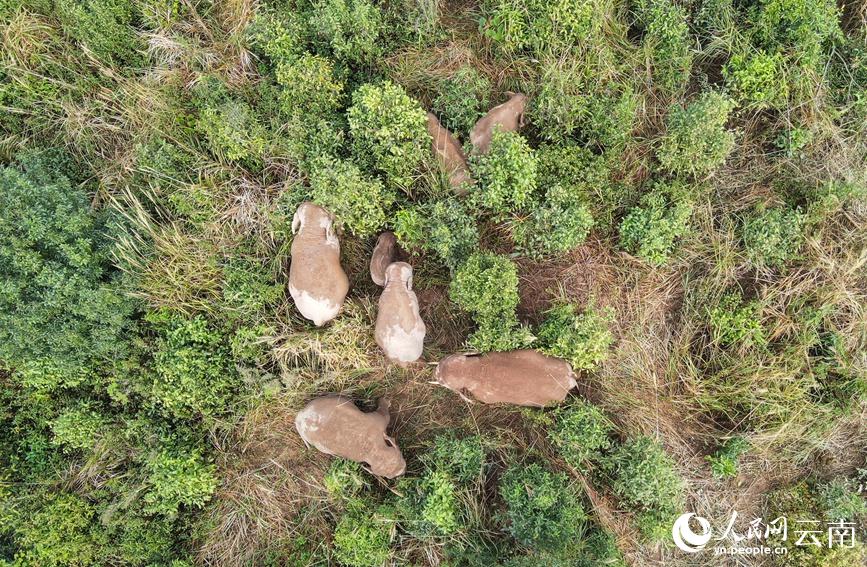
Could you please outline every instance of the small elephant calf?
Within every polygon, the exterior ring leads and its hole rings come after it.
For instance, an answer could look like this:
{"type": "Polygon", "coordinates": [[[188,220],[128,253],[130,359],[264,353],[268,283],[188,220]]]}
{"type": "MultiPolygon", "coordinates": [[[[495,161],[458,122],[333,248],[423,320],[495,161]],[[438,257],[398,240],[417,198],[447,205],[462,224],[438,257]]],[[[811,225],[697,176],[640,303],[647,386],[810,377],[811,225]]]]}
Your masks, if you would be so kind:
{"type": "Polygon", "coordinates": [[[292,231],[295,235],[291,247],[291,260],[288,285],[290,293],[299,312],[306,318],[313,321],[315,325],[320,326],[336,317],[348,292],[349,284],[348,279],[340,263],[340,247],[338,238],[333,229],[333,218],[325,209],[309,202],[304,202],[298,208],[292,221],[292,231]]]}
{"type": "Polygon", "coordinates": [[[388,358],[400,364],[415,362],[422,354],[426,327],[420,315],[417,297],[412,290],[413,268],[405,262],[394,262],[387,267],[384,280],[385,286],[378,305],[378,313],[375,326],[375,340],[388,358]]]}
{"type": "Polygon", "coordinates": [[[382,398],[376,411],[367,413],[360,410],[351,399],[342,396],[328,395],[311,400],[295,417],[295,428],[306,443],[327,454],[341,457],[361,463],[364,468],[373,474],[392,479],[403,474],[407,465],[394,439],[385,433],[390,420],[387,401],[382,398]]]}
{"type": "Polygon", "coordinates": [[[468,399],[466,393],[485,404],[506,403],[524,406],[541,407],[564,400],[571,389],[577,386],[575,375],[567,362],[558,358],[548,356],[531,349],[506,352],[494,352],[478,355],[454,354],[444,359],[438,364],[434,377],[437,382],[468,399]]]}

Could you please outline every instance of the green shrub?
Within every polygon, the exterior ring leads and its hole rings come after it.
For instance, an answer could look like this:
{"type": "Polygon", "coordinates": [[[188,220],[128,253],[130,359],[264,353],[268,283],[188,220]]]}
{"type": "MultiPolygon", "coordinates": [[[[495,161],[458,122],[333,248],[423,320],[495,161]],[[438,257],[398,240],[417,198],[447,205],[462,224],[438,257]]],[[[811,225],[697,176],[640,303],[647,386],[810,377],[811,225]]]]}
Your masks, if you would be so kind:
{"type": "Polygon", "coordinates": [[[23,171],[11,166],[0,169],[0,280],[0,360],[15,368],[35,386],[50,388],[60,385],[72,386],[82,381],[96,363],[123,360],[127,342],[122,338],[131,325],[129,320],[133,305],[106,282],[112,277],[107,269],[106,238],[94,214],[90,211],[87,195],[57,172],[57,165],[43,156],[32,155],[22,160],[23,171]]]}
{"type": "Polygon", "coordinates": [[[355,567],[378,567],[386,563],[390,554],[390,544],[394,531],[394,523],[385,509],[375,510],[363,504],[359,503],[351,507],[341,516],[333,533],[334,555],[338,562],[344,565],[355,567]]]}
{"type": "Polygon", "coordinates": [[[400,489],[403,494],[400,506],[403,511],[403,523],[410,532],[419,537],[434,535],[439,536],[448,536],[454,534],[463,524],[462,512],[458,498],[458,489],[450,475],[445,470],[429,470],[421,479],[406,479],[401,482],[400,489]]]}
{"type": "Polygon", "coordinates": [[[713,340],[724,346],[737,345],[765,345],[767,341],[761,319],[761,305],[756,301],[744,303],[739,293],[731,293],[723,296],[715,307],[709,310],[709,319],[713,340]]]}
{"type": "Polygon", "coordinates": [[[152,386],[152,394],[157,403],[169,414],[181,418],[189,418],[199,415],[210,416],[225,412],[239,382],[224,336],[211,328],[202,316],[186,320],[156,312],[149,315],[149,320],[157,324],[160,335],[157,341],[154,356],[155,377],[152,386]]]}
{"type": "Polygon", "coordinates": [[[574,484],[564,473],[552,473],[536,463],[528,465],[513,465],[501,477],[499,492],[506,505],[505,518],[509,532],[522,545],[542,550],[556,550],[563,549],[582,534],[586,517],[574,484]]]}
{"type": "Polygon", "coordinates": [[[797,126],[793,126],[782,131],[775,137],[774,142],[775,146],[788,158],[801,157],[803,149],[811,143],[813,139],[813,134],[809,129],[797,126]]]}
{"type": "Polygon", "coordinates": [[[269,268],[256,259],[242,256],[235,256],[228,259],[223,268],[224,281],[222,286],[223,300],[230,311],[229,318],[248,318],[253,317],[269,306],[273,305],[282,299],[284,292],[283,284],[275,281],[269,268]]]}
{"type": "Polygon", "coordinates": [[[743,106],[756,109],[769,108],[777,108],[785,105],[789,95],[789,83],[787,75],[785,59],[779,54],[770,54],[761,50],[749,53],[735,53],[723,68],[723,72],[728,88],[743,106]]]}
{"type": "Polygon", "coordinates": [[[313,5],[308,21],[311,30],[316,40],[325,46],[338,60],[353,64],[373,64],[380,52],[380,37],[384,31],[384,19],[379,7],[368,0],[318,0],[313,5]]]}
{"type": "Polygon", "coordinates": [[[63,412],[51,422],[54,443],[70,449],[87,451],[93,448],[100,436],[108,425],[108,418],[85,402],[63,412]]]}
{"type": "Polygon", "coordinates": [[[711,172],[723,164],[734,145],[734,134],[724,127],[734,106],[734,102],[724,95],[714,91],[703,93],[693,102],[684,108],[676,105],[670,109],[666,122],[667,133],[658,148],[658,157],[663,167],[676,174],[689,174],[695,176],[700,176],[711,172]]]}
{"type": "Polygon", "coordinates": [[[511,54],[526,50],[539,56],[549,50],[557,52],[570,49],[584,41],[599,31],[602,21],[599,15],[602,7],[593,0],[558,0],[551,2],[545,2],[541,0],[489,0],[483,6],[483,16],[482,25],[485,36],[490,39],[505,52],[511,54]]]}
{"type": "Polygon", "coordinates": [[[15,565],[37,565],[49,567],[94,565],[100,561],[106,541],[98,528],[98,519],[95,507],[78,496],[63,492],[42,495],[40,505],[33,513],[23,515],[22,520],[16,527],[16,543],[20,550],[16,555],[15,565]]]}
{"type": "Polygon", "coordinates": [[[519,300],[517,270],[515,264],[506,257],[488,253],[476,253],[457,269],[449,291],[452,300],[464,310],[472,314],[479,329],[469,338],[469,344],[474,348],[481,351],[501,351],[512,350],[525,345],[532,339],[526,329],[519,327],[515,312],[519,300]]]}
{"type": "Polygon", "coordinates": [[[394,201],[394,196],[383,188],[382,183],[377,179],[366,178],[358,167],[350,161],[322,158],[314,162],[310,178],[310,193],[312,200],[333,214],[339,226],[344,225],[356,236],[363,237],[377,232],[385,223],[387,213],[394,201]]]}
{"type": "Polygon", "coordinates": [[[443,125],[448,129],[458,135],[469,132],[476,122],[490,106],[490,97],[491,85],[488,79],[471,66],[463,65],[453,75],[442,81],[438,89],[438,93],[432,103],[432,111],[438,114],[443,125]]]}
{"type": "Polygon", "coordinates": [[[742,455],[748,451],[750,446],[748,441],[742,437],[733,437],[727,441],[713,455],[709,455],[704,458],[710,463],[712,473],[715,478],[722,479],[736,477],[738,472],[739,461],[742,455]]]}
{"type": "Polygon", "coordinates": [[[854,479],[846,478],[835,478],[818,485],[817,502],[825,513],[825,517],[830,521],[845,520],[857,522],[863,522],[867,517],[867,502],[862,495],[858,484],[854,479]]]}
{"type": "Polygon", "coordinates": [[[211,499],[220,481],[216,473],[216,467],[205,459],[198,449],[164,449],[158,454],[150,456],[146,464],[147,478],[147,490],[144,495],[145,512],[151,514],[161,514],[170,518],[175,517],[182,506],[201,508],[211,499]]]}
{"type": "Polygon", "coordinates": [[[211,151],[221,159],[240,162],[251,167],[261,166],[267,141],[266,134],[252,108],[247,104],[241,101],[229,99],[213,106],[209,105],[201,110],[196,128],[207,138],[211,151]]]}
{"type": "Polygon", "coordinates": [[[304,53],[304,34],[302,18],[297,12],[282,9],[279,13],[261,8],[256,13],[247,30],[247,36],[252,46],[260,53],[269,59],[275,64],[288,63],[304,53]]]}
{"type": "Polygon", "coordinates": [[[674,251],[676,242],[686,234],[689,228],[689,220],[692,214],[693,204],[683,194],[683,187],[677,185],[669,186],[657,181],[650,192],[642,197],[638,205],[630,210],[620,224],[620,244],[626,250],[656,266],[662,266],[674,251]]]}
{"type": "Polygon", "coordinates": [[[753,7],[750,17],[754,39],[760,46],[772,52],[783,51],[791,55],[802,65],[808,67],[815,67],[820,61],[823,50],[834,40],[842,38],[842,32],[839,25],[840,13],[834,0],[762,0],[753,7]]]}
{"type": "Polygon", "coordinates": [[[673,517],[682,512],[684,504],[684,486],[681,478],[674,467],[674,463],[659,444],[649,437],[640,436],[629,440],[614,450],[604,464],[612,492],[624,506],[638,513],[638,526],[649,539],[658,540],[670,537],[670,528],[673,517]]]}
{"type": "Polygon", "coordinates": [[[418,103],[407,95],[403,88],[387,81],[379,85],[369,84],[362,85],[353,93],[352,104],[347,113],[354,154],[360,164],[371,167],[383,174],[388,186],[405,189],[412,185],[418,166],[429,152],[431,141],[426,129],[426,115],[418,103]]]}
{"type": "Polygon", "coordinates": [[[305,54],[289,62],[281,62],[276,69],[276,81],[283,87],[280,93],[281,110],[291,116],[301,116],[307,119],[314,117],[328,117],[336,113],[342,104],[344,84],[335,77],[333,67],[329,59],[316,55],[305,54]]]}
{"type": "Polygon", "coordinates": [[[408,249],[420,249],[434,251],[446,266],[453,270],[470,256],[479,247],[479,236],[475,218],[469,213],[463,202],[450,198],[427,203],[411,208],[401,210],[396,213],[393,223],[395,235],[402,246],[408,249]]]}
{"type": "Polygon", "coordinates": [[[471,161],[472,172],[477,181],[477,187],[474,193],[483,206],[495,212],[506,213],[520,210],[532,203],[537,182],[537,162],[533,150],[522,136],[515,132],[503,132],[496,129],[492,137],[489,152],[484,155],[472,156],[471,161]]]}
{"type": "Polygon", "coordinates": [[[758,266],[778,267],[797,256],[803,242],[803,230],[805,218],[801,212],[784,206],[768,208],[759,206],[744,220],[741,237],[747,256],[752,263],[758,266]]]}
{"type": "Polygon", "coordinates": [[[546,255],[566,252],[583,243],[589,234],[594,222],[589,205],[569,187],[558,184],[548,187],[541,205],[535,207],[528,216],[515,218],[511,224],[512,236],[518,247],[531,257],[540,258],[546,255]]]}
{"type": "Polygon", "coordinates": [[[588,402],[576,398],[570,405],[557,408],[553,411],[554,425],[548,429],[548,438],[555,447],[562,458],[571,466],[580,471],[587,471],[591,463],[599,462],[603,454],[611,445],[610,435],[613,430],[613,425],[599,408],[588,402]]]}
{"type": "Polygon", "coordinates": [[[437,436],[429,450],[421,456],[422,462],[432,470],[440,470],[445,472],[458,483],[465,484],[477,481],[483,476],[486,452],[482,438],[476,435],[467,436],[459,439],[452,433],[437,436]]]}
{"type": "Polygon", "coordinates": [[[351,500],[369,487],[369,474],[364,471],[359,463],[340,458],[334,458],[331,462],[328,470],[322,482],[327,490],[334,498],[351,500]]]}
{"type": "Polygon", "coordinates": [[[643,43],[650,53],[650,57],[653,67],[653,78],[656,84],[665,91],[671,92],[681,90],[688,80],[692,65],[691,36],[689,32],[688,17],[684,8],[670,0],[639,0],[635,8],[635,15],[640,26],[644,31],[643,43]]]}
{"type": "Polygon", "coordinates": [[[609,328],[614,314],[609,310],[598,311],[590,305],[581,314],[577,314],[575,304],[564,303],[554,307],[547,312],[547,316],[537,333],[541,351],[549,355],[559,357],[569,362],[575,370],[592,370],[600,363],[607,359],[614,338],[609,328]]]}
{"type": "Polygon", "coordinates": [[[175,525],[166,521],[163,517],[140,517],[134,514],[128,514],[117,521],[118,526],[109,531],[109,537],[114,553],[123,564],[136,565],[168,565],[172,567],[181,561],[172,562],[173,557],[177,554],[176,548],[183,537],[173,529],[175,525]]]}
{"type": "Polygon", "coordinates": [[[127,0],[56,0],[55,9],[66,34],[85,45],[103,64],[134,67],[143,64],[143,59],[139,52],[145,48],[132,26],[137,15],[134,3],[127,0]]]}

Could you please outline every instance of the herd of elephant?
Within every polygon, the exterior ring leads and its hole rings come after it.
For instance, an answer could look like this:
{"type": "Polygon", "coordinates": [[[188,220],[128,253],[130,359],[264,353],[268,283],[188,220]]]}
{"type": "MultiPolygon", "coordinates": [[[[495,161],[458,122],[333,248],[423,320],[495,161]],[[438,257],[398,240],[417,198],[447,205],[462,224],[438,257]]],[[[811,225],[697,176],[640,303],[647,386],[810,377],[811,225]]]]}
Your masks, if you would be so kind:
{"type": "MultiPolygon", "coordinates": [[[[435,382],[455,392],[465,400],[539,407],[562,401],[577,384],[574,372],[566,361],[528,349],[475,355],[453,354],[438,362],[434,377],[435,382]]],[[[349,397],[329,394],[311,400],[296,416],[295,426],[303,440],[324,453],[356,461],[373,474],[389,479],[405,473],[405,461],[396,441],[386,433],[390,421],[388,401],[382,398],[375,412],[362,412],[349,397]]],[[[307,202],[300,205],[293,217],[289,292],[300,314],[319,327],[337,317],[349,288],[349,281],[340,263],[340,246],[331,214],[320,206],[307,202]]],[[[413,267],[406,262],[396,261],[398,247],[394,234],[387,232],[380,235],[369,262],[372,281],[382,287],[374,333],[376,341],[389,361],[404,366],[416,362],[422,355],[426,326],[420,315],[418,300],[413,288],[413,267]]],[[[443,127],[432,113],[427,113],[427,127],[433,141],[432,149],[456,193],[463,194],[472,183],[463,149],[451,133],[443,127]]],[[[527,96],[515,93],[506,102],[493,108],[479,120],[470,133],[472,152],[487,154],[494,130],[514,131],[522,126],[527,96]]]]}

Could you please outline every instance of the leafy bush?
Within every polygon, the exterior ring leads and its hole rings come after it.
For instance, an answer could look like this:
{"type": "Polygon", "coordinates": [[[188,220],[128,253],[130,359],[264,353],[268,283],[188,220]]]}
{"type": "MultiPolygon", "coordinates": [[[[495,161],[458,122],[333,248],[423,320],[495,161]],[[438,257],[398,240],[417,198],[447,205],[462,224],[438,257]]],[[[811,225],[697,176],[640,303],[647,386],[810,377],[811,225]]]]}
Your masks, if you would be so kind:
{"type": "Polygon", "coordinates": [[[754,37],[761,47],[773,51],[784,51],[791,54],[800,64],[809,67],[814,67],[819,63],[824,47],[833,40],[843,37],[839,24],[840,13],[834,0],[761,0],[753,9],[750,15],[754,37]]]}
{"type": "Polygon", "coordinates": [[[650,56],[653,66],[653,79],[665,91],[676,91],[681,89],[688,80],[692,64],[691,39],[687,22],[689,18],[683,7],[669,0],[639,0],[635,10],[637,20],[644,31],[643,43],[650,52],[650,56]]]}
{"type": "Polygon", "coordinates": [[[671,459],[660,445],[649,437],[640,436],[629,440],[614,450],[604,464],[607,473],[610,479],[611,490],[621,503],[639,514],[639,527],[645,535],[652,539],[661,539],[670,536],[670,528],[674,515],[681,512],[684,504],[684,485],[671,459]]]}
{"type": "Polygon", "coordinates": [[[262,9],[257,11],[247,30],[248,37],[253,47],[262,54],[276,64],[289,62],[304,53],[304,34],[302,18],[296,11],[283,10],[278,13],[262,9]]]}
{"type": "Polygon", "coordinates": [[[585,241],[594,222],[589,205],[570,188],[564,185],[558,184],[549,187],[541,204],[533,209],[529,216],[516,218],[511,224],[513,238],[519,248],[532,257],[539,258],[545,255],[569,251],[585,241]]]}
{"type": "Polygon", "coordinates": [[[265,131],[251,107],[244,102],[230,99],[220,103],[204,107],[199,114],[197,128],[207,139],[211,149],[218,157],[243,163],[248,166],[253,167],[261,165],[267,141],[265,131]]]}
{"type": "Polygon", "coordinates": [[[103,547],[106,543],[103,534],[95,528],[97,519],[95,507],[78,496],[64,492],[59,492],[42,496],[40,506],[31,514],[24,515],[16,527],[17,544],[21,550],[16,556],[16,564],[29,565],[44,565],[49,567],[69,565],[94,565],[101,559],[103,547]]]}
{"type": "Polygon", "coordinates": [[[281,109],[288,115],[302,116],[308,119],[312,117],[327,117],[337,112],[343,99],[343,83],[335,77],[333,66],[329,60],[317,55],[305,54],[289,62],[281,62],[276,69],[276,80],[283,88],[280,93],[281,109]]]}
{"type": "Polygon", "coordinates": [[[407,188],[412,185],[414,176],[419,165],[429,152],[431,141],[426,129],[426,115],[418,103],[408,96],[402,87],[385,82],[379,85],[369,84],[362,85],[352,95],[352,104],[347,113],[354,154],[360,164],[371,167],[383,174],[389,187],[407,188]]]}
{"type": "Polygon", "coordinates": [[[537,182],[537,163],[533,150],[522,136],[515,132],[503,132],[497,129],[492,136],[489,152],[484,155],[478,155],[471,158],[472,172],[478,183],[474,193],[482,205],[495,212],[506,213],[519,210],[529,205],[533,200],[537,182]]]}
{"type": "Polygon", "coordinates": [[[175,517],[182,506],[201,508],[210,500],[219,483],[215,465],[211,464],[203,457],[198,449],[169,450],[165,449],[158,454],[150,457],[146,464],[148,488],[144,496],[145,509],[146,513],[161,514],[170,518],[175,517]]]}
{"type": "Polygon", "coordinates": [[[613,425],[599,408],[588,402],[576,398],[570,405],[558,408],[553,411],[554,425],[548,431],[548,437],[562,458],[571,466],[580,471],[587,471],[590,463],[597,462],[601,459],[602,455],[611,445],[610,435],[613,429],[613,425]]]}
{"type": "Polygon", "coordinates": [[[379,53],[380,37],[383,33],[384,19],[378,6],[368,0],[319,0],[313,4],[308,23],[315,38],[330,50],[334,57],[343,62],[354,64],[369,64],[374,62],[379,53]]]}
{"type": "Polygon", "coordinates": [[[80,405],[67,409],[51,422],[51,428],[54,435],[53,443],[75,450],[91,450],[96,443],[100,435],[108,425],[108,420],[105,415],[85,404],[80,405]]]}
{"type": "Polygon", "coordinates": [[[552,473],[536,463],[528,465],[514,465],[504,473],[500,483],[499,492],[506,505],[505,518],[510,534],[522,545],[539,549],[557,550],[565,547],[581,534],[586,517],[574,484],[564,473],[552,473]]]}
{"type": "Polygon", "coordinates": [[[817,501],[826,514],[826,518],[831,521],[844,520],[859,522],[867,520],[867,502],[862,495],[858,484],[854,479],[846,478],[835,478],[818,485],[817,501]]]}
{"type": "Polygon", "coordinates": [[[759,266],[778,267],[797,256],[803,242],[803,228],[805,219],[802,212],[783,206],[770,208],[758,207],[744,220],[741,237],[747,256],[752,263],[759,266]]]}
{"type": "Polygon", "coordinates": [[[676,185],[669,187],[657,181],[649,193],[644,195],[637,206],[631,209],[621,223],[620,230],[620,243],[623,248],[656,266],[662,266],[674,251],[676,242],[687,233],[694,204],[683,196],[683,188],[676,185]]]}
{"type": "Polygon", "coordinates": [[[11,166],[0,169],[0,278],[0,359],[30,377],[30,383],[50,388],[61,384],[71,386],[83,380],[87,372],[99,361],[122,360],[126,347],[122,336],[129,327],[132,304],[105,282],[110,278],[107,268],[105,239],[97,218],[91,213],[85,193],[56,171],[57,165],[43,156],[31,155],[23,160],[23,171],[11,166]]]}
{"type": "Polygon", "coordinates": [[[139,53],[144,47],[132,27],[137,14],[134,3],[127,0],[56,0],[55,6],[65,34],[84,44],[103,64],[134,67],[141,64],[144,60],[139,53]]]}
{"type": "Polygon", "coordinates": [[[359,463],[340,458],[333,458],[323,481],[324,486],[331,495],[340,499],[351,499],[357,496],[365,489],[369,486],[369,475],[364,471],[359,463]]]}
{"type": "Polygon", "coordinates": [[[263,266],[262,262],[250,257],[236,256],[228,259],[223,268],[224,281],[222,287],[223,299],[226,305],[231,311],[229,315],[233,319],[239,317],[253,317],[267,307],[276,303],[283,297],[284,291],[283,284],[274,281],[273,276],[267,266],[263,266]]]}
{"type": "Polygon", "coordinates": [[[709,455],[705,457],[710,464],[711,470],[714,476],[719,479],[731,478],[737,476],[738,472],[739,459],[744,453],[748,451],[750,446],[748,441],[742,437],[733,437],[724,443],[722,447],[713,455],[709,455]]]}
{"type": "Polygon", "coordinates": [[[171,415],[181,418],[190,418],[199,415],[211,416],[224,412],[238,384],[237,373],[232,365],[225,339],[222,334],[212,329],[201,315],[191,319],[170,316],[160,312],[149,314],[149,320],[157,325],[160,335],[156,343],[154,358],[154,369],[156,373],[152,387],[152,395],[161,407],[171,415]]]}
{"type": "Polygon", "coordinates": [[[614,314],[609,310],[599,312],[590,305],[581,314],[577,314],[575,304],[563,303],[548,310],[546,318],[537,333],[541,351],[552,356],[560,357],[569,362],[575,370],[592,370],[600,363],[607,359],[609,349],[614,339],[609,327],[614,314]]]}
{"type": "Polygon", "coordinates": [[[444,471],[459,483],[465,484],[477,481],[482,475],[485,461],[486,449],[481,437],[474,435],[458,438],[453,434],[444,434],[436,437],[431,447],[421,458],[422,462],[432,470],[439,470],[444,471]]]}
{"type": "Polygon", "coordinates": [[[440,116],[440,120],[446,128],[457,134],[467,133],[490,106],[490,98],[491,85],[489,80],[474,68],[468,65],[464,65],[440,84],[437,95],[432,102],[432,110],[440,116]]]}
{"type": "Polygon", "coordinates": [[[338,225],[344,225],[356,236],[363,237],[375,233],[385,224],[386,215],[394,200],[394,196],[383,188],[382,183],[377,179],[366,178],[355,164],[348,161],[329,158],[322,158],[314,162],[310,178],[310,192],[312,200],[326,209],[334,215],[338,225]]]}
{"type": "Polygon", "coordinates": [[[333,533],[334,555],[341,564],[354,567],[378,567],[386,563],[390,554],[390,542],[393,536],[394,529],[392,520],[385,509],[374,510],[360,502],[349,508],[340,518],[333,533]]]}
{"type": "Polygon", "coordinates": [[[404,526],[412,533],[420,537],[433,535],[440,536],[448,536],[453,534],[462,526],[463,520],[458,497],[458,488],[449,474],[443,470],[435,469],[426,472],[421,479],[405,479],[401,482],[400,489],[403,494],[400,504],[402,511],[404,526]]]}
{"type": "Polygon", "coordinates": [[[698,99],[684,108],[676,105],[670,109],[666,122],[667,134],[663,139],[658,150],[658,156],[663,167],[677,174],[688,174],[698,176],[709,173],[722,164],[734,145],[734,133],[724,128],[730,113],[734,107],[734,102],[724,95],[714,91],[710,91],[701,94],[698,99]]]}
{"type": "Polygon", "coordinates": [[[450,286],[450,296],[453,301],[466,311],[471,313],[478,326],[477,330],[469,340],[470,345],[481,351],[498,350],[511,350],[519,347],[531,340],[525,330],[519,329],[515,313],[519,301],[517,271],[515,264],[506,257],[488,253],[475,253],[458,268],[450,286]]]}
{"type": "Polygon", "coordinates": [[[599,31],[602,19],[597,15],[602,8],[593,0],[557,0],[549,3],[539,0],[490,0],[484,4],[482,24],[485,36],[492,40],[506,53],[515,53],[526,50],[539,56],[548,50],[558,51],[567,50],[577,45],[599,31]]]}
{"type": "Polygon", "coordinates": [[[789,82],[786,76],[786,64],[781,54],[770,54],[761,50],[749,53],[735,53],[722,70],[729,89],[744,106],[757,109],[768,108],[777,108],[785,104],[789,95],[789,82]]]}
{"type": "Polygon", "coordinates": [[[736,293],[731,293],[723,296],[715,307],[709,310],[709,318],[713,339],[723,346],[738,345],[756,345],[760,346],[766,344],[766,339],[761,320],[761,305],[756,301],[744,303],[742,297],[736,293]]]}
{"type": "Polygon", "coordinates": [[[393,223],[395,235],[402,246],[408,249],[419,248],[435,252],[447,267],[454,269],[469,257],[472,252],[478,248],[479,238],[476,222],[463,203],[455,199],[446,199],[438,201],[425,203],[415,207],[401,210],[396,213],[393,223]]]}

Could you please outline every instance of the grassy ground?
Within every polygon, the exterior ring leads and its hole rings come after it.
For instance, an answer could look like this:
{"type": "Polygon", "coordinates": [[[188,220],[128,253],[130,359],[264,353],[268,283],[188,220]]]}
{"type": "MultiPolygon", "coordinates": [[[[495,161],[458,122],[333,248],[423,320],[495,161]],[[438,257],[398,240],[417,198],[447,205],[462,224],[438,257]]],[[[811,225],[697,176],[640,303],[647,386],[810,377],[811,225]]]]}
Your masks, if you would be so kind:
{"type": "Polygon", "coordinates": [[[865,562],[867,456],[867,12],[863,6],[818,0],[595,0],[385,1],[0,0],[0,216],[0,514],[0,565],[807,565],[839,567],[865,562]],[[451,352],[515,348],[528,345],[569,359],[579,371],[579,387],[562,407],[535,410],[468,403],[432,382],[433,364],[451,352]],[[341,391],[371,410],[380,396],[391,400],[392,432],[407,459],[407,478],[389,482],[306,448],[294,430],[294,415],[312,396],[341,391]],[[853,550],[800,551],[782,558],[684,554],[671,544],[671,521],[688,510],[708,518],[718,534],[734,510],[742,532],[751,518],[851,519],[862,529],[853,550]],[[335,208],[350,291],[340,316],[322,329],[302,320],[286,291],[293,210],[308,198],[335,208]],[[378,232],[395,230],[415,271],[415,288],[428,331],[423,360],[404,369],[388,363],[372,339],[379,289],[369,278],[368,262],[378,232]],[[465,143],[474,120],[513,91],[528,94],[527,125],[485,158],[470,160],[477,183],[465,199],[453,196],[433,160],[420,118],[429,108],[465,143]],[[497,268],[518,275],[515,287],[502,274],[489,288],[455,289],[479,250],[492,254],[497,268]]]}

